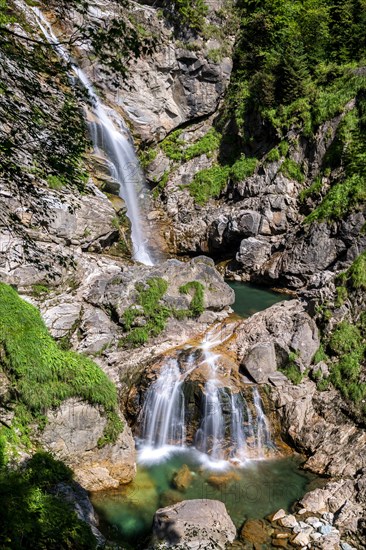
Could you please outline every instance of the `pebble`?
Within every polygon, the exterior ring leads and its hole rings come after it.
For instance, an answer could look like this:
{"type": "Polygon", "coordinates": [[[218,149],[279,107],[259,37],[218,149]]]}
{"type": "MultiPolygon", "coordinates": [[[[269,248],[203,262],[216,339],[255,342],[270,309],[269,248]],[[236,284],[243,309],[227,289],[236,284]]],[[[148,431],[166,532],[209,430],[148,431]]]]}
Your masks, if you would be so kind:
{"type": "Polygon", "coordinates": [[[290,537],[290,533],[277,533],[276,535],[276,539],[288,539],[290,537]]]}
{"type": "Polygon", "coordinates": [[[276,521],[283,518],[287,515],[285,511],[286,510],[280,509],[271,517],[271,521],[276,521]]]}
{"type": "Polygon", "coordinates": [[[344,550],[356,550],[352,546],[345,542],[341,542],[341,549],[344,550]]]}
{"type": "Polygon", "coordinates": [[[309,511],[305,508],[300,509],[297,513],[298,515],[302,515],[307,513],[309,511]]]}
{"type": "Polygon", "coordinates": [[[322,524],[319,520],[319,518],[314,516],[315,517],[308,517],[305,521],[305,523],[311,525],[315,528],[317,529],[322,524]]]}
{"type": "Polygon", "coordinates": [[[322,514],[322,519],[324,519],[327,523],[332,524],[333,524],[334,520],[334,514],[330,512],[326,512],[322,514]]]}
{"type": "Polygon", "coordinates": [[[279,522],[282,526],[290,528],[293,528],[298,525],[298,523],[294,515],[289,515],[280,519],[279,522]]]}
{"type": "Polygon", "coordinates": [[[332,525],[328,524],[324,524],[326,525],[321,525],[318,530],[323,536],[330,535],[328,534],[332,533],[333,529],[332,525]]]}
{"type": "Polygon", "coordinates": [[[296,535],[296,536],[291,542],[293,545],[303,547],[308,545],[310,540],[309,535],[308,535],[304,533],[300,533],[296,535]]]}
{"type": "Polygon", "coordinates": [[[310,534],[310,538],[312,541],[316,541],[320,539],[321,537],[322,539],[322,537],[321,533],[317,532],[314,532],[310,534]]]}

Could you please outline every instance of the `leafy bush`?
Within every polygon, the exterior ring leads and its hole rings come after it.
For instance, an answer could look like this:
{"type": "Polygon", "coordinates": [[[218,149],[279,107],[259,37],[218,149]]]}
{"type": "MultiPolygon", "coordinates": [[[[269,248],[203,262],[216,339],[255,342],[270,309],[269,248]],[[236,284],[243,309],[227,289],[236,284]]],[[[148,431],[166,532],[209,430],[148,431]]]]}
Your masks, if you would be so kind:
{"type": "Polygon", "coordinates": [[[79,397],[93,405],[101,405],[108,417],[107,432],[110,428],[110,423],[122,430],[122,424],[117,414],[118,406],[116,387],[98,366],[86,357],[71,351],[62,351],[50,336],[38,311],[34,306],[20,299],[15,290],[6,284],[0,283],[0,345],[3,349],[2,365],[15,388],[17,401],[25,406],[32,416],[36,416],[53,407],[59,406],[63,400],[72,397],[79,397]]]}
{"type": "Polygon", "coordinates": [[[287,177],[291,179],[293,179],[301,183],[303,182],[305,178],[300,166],[294,161],[291,159],[287,158],[282,164],[280,169],[283,174],[287,177]]]}
{"type": "Polygon", "coordinates": [[[192,195],[197,203],[203,205],[212,197],[218,197],[227,184],[230,172],[230,167],[226,166],[215,165],[210,168],[202,170],[195,175],[189,187],[190,194],[192,195]]]}
{"type": "Polygon", "coordinates": [[[0,492],[2,499],[2,505],[0,513],[0,547],[5,549],[20,550],[34,549],[47,550],[95,550],[96,542],[89,526],[78,518],[71,505],[54,495],[46,492],[58,483],[70,483],[72,479],[71,471],[62,463],[54,459],[47,453],[37,453],[28,461],[26,469],[17,471],[10,470],[6,466],[0,449],[0,492]]]}
{"type": "Polygon", "coordinates": [[[256,158],[244,157],[243,157],[236,161],[231,167],[230,172],[230,176],[234,182],[238,182],[242,181],[253,174],[257,166],[258,162],[256,158]]]}

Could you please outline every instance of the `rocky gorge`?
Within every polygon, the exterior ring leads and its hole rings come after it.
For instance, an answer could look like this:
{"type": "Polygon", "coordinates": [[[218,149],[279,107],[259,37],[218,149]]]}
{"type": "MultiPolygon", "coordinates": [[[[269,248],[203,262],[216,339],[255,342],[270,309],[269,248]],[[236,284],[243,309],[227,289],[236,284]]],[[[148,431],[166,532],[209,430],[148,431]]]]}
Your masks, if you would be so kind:
{"type": "MultiPolygon", "coordinates": [[[[89,548],[117,544],[104,539],[85,490],[91,494],[128,487],[136,476],[137,451],[135,442],[149,389],[159,377],[167,360],[178,353],[180,373],[190,370],[190,351],[198,365],[183,392],[190,425],[185,436],[193,446],[207,395],[215,402],[216,393],[205,385],[214,370],[223,411],[225,438],[238,408],[234,397],[239,388],[250,405],[242,422],[250,453],[256,445],[249,430],[250,417],[259,422],[251,393],[256,386],[278,450],[284,454],[300,453],[304,469],[323,479],[285,511],[274,508],[264,517],[244,517],[238,530],[220,500],[185,499],[185,486],[157,506],[148,547],[201,548],[365,548],[365,514],[366,446],[365,423],[365,311],[366,265],[364,151],[364,68],[356,53],[343,73],[321,67],[321,76],[305,76],[322,90],[308,101],[306,88],[271,112],[255,110],[250,98],[259,77],[242,51],[257,55],[251,30],[265,15],[251,12],[246,2],[173,2],[109,2],[26,2],[16,0],[0,3],[0,23],[5,38],[0,43],[1,92],[0,269],[0,376],[1,468],[24,471],[43,452],[40,468],[51,468],[45,456],[61,462],[73,471],[73,481],[66,473],[35,489],[71,502],[79,518],[90,525],[97,542],[75,539],[54,543],[40,529],[25,547],[22,536],[3,531],[10,548],[89,548]],[[70,79],[70,66],[47,44],[35,8],[39,10],[91,82],[113,120],[123,119],[129,128],[121,132],[137,147],[139,160],[127,158],[127,185],[133,185],[141,163],[148,185],[138,187],[144,242],[156,259],[153,266],[136,262],[131,224],[135,221],[105,154],[90,145],[84,119],[94,120],[93,104],[81,85],[70,79]],[[243,320],[233,314],[234,292],[223,278],[273,287],[291,297],[243,320]],[[127,60],[128,77],[114,85],[108,57],[117,43],[129,44],[128,31],[144,45],[127,60]],[[114,30],[114,19],[124,22],[107,53],[95,39],[93,28],[114,30]],[[249,72],[250,88],[241,84],[244,68],[249,72]],[[246,43],[246,36],[251,36],[253,52],[246,43]],[[30,345],[22,351],[22,340],[30,345]]],[[[214,483],[230,488],[229,480],[219,477],[214,483]]],[[[206,453],[213,456],[215,445],[211,442],[206,453]]],[[[178,378],[170,388],[179,394],[178,378]]]]}

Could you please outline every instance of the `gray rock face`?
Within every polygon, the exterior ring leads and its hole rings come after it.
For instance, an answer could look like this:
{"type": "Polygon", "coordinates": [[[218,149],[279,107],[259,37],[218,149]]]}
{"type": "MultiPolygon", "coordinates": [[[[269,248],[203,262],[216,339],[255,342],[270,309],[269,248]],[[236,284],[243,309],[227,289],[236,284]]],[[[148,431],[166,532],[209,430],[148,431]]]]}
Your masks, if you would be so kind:
{"type": "Polygon", "coordinates": [[[260,268],[270,256],[271,248],[268,242],[252,237],[247,238],[241,241],[241,242],[239,251],[236,256],[237,261],[245,266],[251,265],[255,270],[260,268]]]}
{"type": "Polygon", "coordinates": [[[221,502],[213,500],[197,499],[198,500],[184,501],[179,503],[159,510],[155,513],[153,528],[154,536],[156,540],[155,548],[168,548],[199,550],[205,550],[210,548],[221,549],[225,549],[227,544],[233,541],[236,536],[236,529],[226,510],[225,505],[221,502]]]}
{"type": "Polygon", "coordinates": [[[135,445],[131,432],[126,423],[123,431],[115,444],[108,444],[101,448],[98,447],[98,440],[102,437],[107,420],[97,408],[79,400],[70,399],[62,403],[57,410],[48,413],[48,422],[44,430],[38,437],[43,447],[68,464],[74,470],[76,479],[80,485],[89,491],[95,491],[118,487],[121,484],[130,482],[135,475],[136,467],[135,445]]]}
{"type": "Polygon", "coordinates": [[[244,374],[248,374],[258,383],[264,383],[277,378],[275,385],[283,380],[283,375],[278,379],[277,369],[283,366],[288,362],[290,354],[295,354],[301,370],[305,370],[311,363],[313,357],[320,345],[319,333],[315,323],[307,313],[299,300],[292,300],[280,303],[254,315],[239,326],[236,332],[236,341],[238,358],[241,364],[241,369],[244,374]]]}
{"type": "Polygon", "coordinates": [[[91,284],[85,299],[95,306],[108,308],[112,307],[121,319],[127,307],[136,303],[136,284],[145,283],[153,277],[162,278],[167,281],[168,285],[167,291],[163,298],[166,305],[180,309],[189,309],[192,296],[183,294],[178,290],[181,286],[193,281],[199,281],[204,286],[204,308],[210,310],[219,312],[234,302],[235,298],[233,290],[225,283],[221,275],[216,271],[213,261],[204,257],[198,257],[186,263],[175,260],[169,260],[156,267],[137,266],[133,269],[123,272],[116,277],[112,277],[96,280],[91,284]]]}
{"type": "Polygon", "coordinates": [[[277,370],[277,364],[274,343],[259,343],[252,347],[244,359],[242,364],[244,368],[249,374],[252,379],[258,384],[268,382],[269,376],[277,370]]]}

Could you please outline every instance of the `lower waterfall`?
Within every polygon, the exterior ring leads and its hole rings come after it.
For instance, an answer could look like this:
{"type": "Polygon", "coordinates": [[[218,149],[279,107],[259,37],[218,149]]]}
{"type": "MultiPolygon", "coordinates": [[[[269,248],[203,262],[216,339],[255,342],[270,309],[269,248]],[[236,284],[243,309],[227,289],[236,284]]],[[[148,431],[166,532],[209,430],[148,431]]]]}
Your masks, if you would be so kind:
{"type": "Polygon", "coordinates": [[[165,358],[155,381],[149,386],[139,418],[140,455],[143,459],[160,458],[172,451],[191,447],[209,459],[211,463],[226,461],[240,463],[252,459],[261,459],[276,448],[271,438],[270,424],[265,414],[261,397],[256,386],[247,385],[244,397],[243,388],[236,386],[227,374],[223,375],[220,363],[224,357],[219,353],[214,352],[209,348],[219,345],[218,341],[205,340],[202,345],[189,349],[187,358],[187,349],[175,351],[175,356],[165,358]],[[196,383],[200,393],[200,403],[194,403],[198,418],[194,421],[187,399],[188,385],[196,383]]]}

